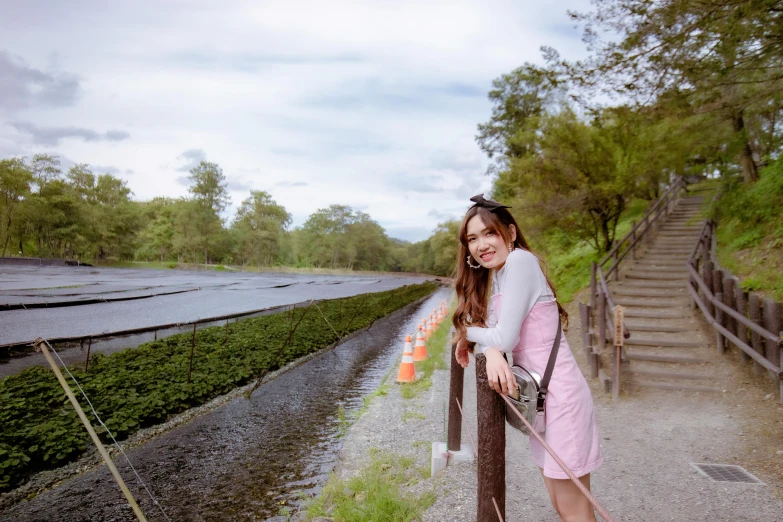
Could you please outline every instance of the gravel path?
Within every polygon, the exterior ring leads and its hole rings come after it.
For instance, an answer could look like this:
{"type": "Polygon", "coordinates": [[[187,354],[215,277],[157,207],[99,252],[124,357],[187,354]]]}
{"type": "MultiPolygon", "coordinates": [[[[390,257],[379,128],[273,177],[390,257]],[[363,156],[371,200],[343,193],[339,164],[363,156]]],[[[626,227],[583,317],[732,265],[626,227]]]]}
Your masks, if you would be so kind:
{"type": "MultiPolygon", "coordinates": [[[[614,401],[600,389],[599,381],[587,379],[593,391],[605,463],[592,477],[594,495],[617,521],[776,521],[782,518],[783,407],[775,402],[773,384],[735,363],[731,354],[719,362],[726,392],[704,394],[673,391],[634,389],[614,401]],[[712,482],[693,469],[691,462],[740,464],[767,484],[757,485],[712,482]]],[[[435,371],[432,388],[415,399],[404,400],[394,385],[386,396],[374,398],[366,414],[353,425],[345,438],[339,475],[348,476],[368,462],[371,447],[416,458],[417,465],[429,466],[432,441],[444,441],[444,411],[448,395],[449,371],[435,371]]],[[[558,521],[537,469],[529,455],[528,439],[509,429],[507,433],[507,521],[558,521]]],[[[454,464],[441,473],[414,486],[416,490],[434,488],[439,498],[424,515],[422,521],[475,521],[476,509],[476,464],[454,464]]],[[[475,371],[472,363],[465,375],[464,405],[467,428],[476,438],[475,371]]],[[[584,373],[588,373],[577,318],[566,336],[584,373]]],[[[570,307],[571,318],[577,317],[575,304],[580,300],[578,295],[570,307]]],[[[463,442],[470,442],[464,431],[463,442]]]]}

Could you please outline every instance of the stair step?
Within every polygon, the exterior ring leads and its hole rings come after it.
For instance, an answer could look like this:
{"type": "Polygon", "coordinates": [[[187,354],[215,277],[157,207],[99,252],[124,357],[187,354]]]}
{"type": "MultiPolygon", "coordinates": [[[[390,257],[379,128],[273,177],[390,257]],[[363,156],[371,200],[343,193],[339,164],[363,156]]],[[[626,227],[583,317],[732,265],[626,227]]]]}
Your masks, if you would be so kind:
{"type": "Polygon", "coordinates": [[[682,313],[670,312],[656,311],[632,310],[633,309],[624,311],[625,317],[635,317],[657,319],[681,319],[683,315],[682,313]]]}
{"type": "Polygon", "coordinates": [[[624,341],[628,346],[642,346],[665,347],[692,348],[697,348],[702,346],[700,342],[672,340],[668,340],[657,338],[636,338],[632,336],[632,337],[624,341]]]}
{"type": "Polygon", "coordinates": [[[628,307],[629,306],[634,306],[638,308],[671,308],[688,304],[683,295],[679,297],[664,299],[629,299],[622,297],[615,297],[613,301],[617,304],[628,307]]]}
{"type": "Polygon", "coordinates": [[[651,388],[669,390],[684,391],[708,392],[713,393],[720,393],[721,389],[717,387],[692,385],[686,384],[681,384],[647,381],[637,381],[636,384],[640,386],[651,388]]]}
{"type": "Polygon", "coordinates": [[[690,356],[651,354],[627,352],[627,360],[632,361],[667,362],[670,363],[697,364],[701,364],[709,362],[706,359],[690,356]]]}
{"type": "Polygon", "coordinates": [[[618,296],[641,297],[655,298],[658,297],[686,297],[685,288],[683,288],[681,292],[673,293],[671,290],[667,291],[637,290],[620,287],[611,291],[613,294],[618,296]]]}
{"type": "Polygon", "coordinates": [[[623,286],[627,288],[685,288],[686,281],[670,280],[656,280],[634,279],[623,282],[623,286]]]}
{"type": "Polygon", "coordinates": [[[684,265],[689,259],[689,255],[665,256],[665,255],[653,253],[652,252],[644,257],[640,260],[654,263],[663,261],[664,262],[675,263],[684,265]]]}
{"type": "Polygon", "coordinates": [[[671,280],[678,280],[687,279],[687,273],[684,272],[680,273],[660,272],[640,271],[630,271],[625,273],[625,277],[635,279],[671,280]]]}
{"type": "Polygon", "coordinates": [[[692,330],[690,328],[673,326],[650,325],[646,324],[640,325],[631,324],[626,322],[625,324],[632,334],[639,331],[652,332],[661,332],[663,333],[680,332],[692,330]]]}
{"type": "Polygon", "coordinates": [[[637,260],[634,266],[643,267],[646,269],[652,269],[656,268],[663,269],[681,269],[687,272],[686,261],[670,261],[648,260],[637,260]]]}
{"type": "Polygon", "coordinates": [[[713,376],[688,373],[676,372],[661,370],[635,369],[630,368],[628,372],[635,375],[651,377],[694,380],[713,380],[717,378],[713,376]]]}

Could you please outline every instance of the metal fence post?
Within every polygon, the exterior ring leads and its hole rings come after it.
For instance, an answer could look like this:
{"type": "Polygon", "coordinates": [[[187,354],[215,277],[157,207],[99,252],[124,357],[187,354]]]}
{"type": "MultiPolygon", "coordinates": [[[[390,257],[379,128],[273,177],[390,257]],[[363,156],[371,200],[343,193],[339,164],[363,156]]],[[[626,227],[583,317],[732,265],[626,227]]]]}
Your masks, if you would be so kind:
{"type": "Polygon", "coordinates": [[[597,316],[598,320],[598,333],[599,337],[598,344],[598,351],[602,352],[606,343],[606,297],[601,286],[599,289],[598,302],[598,312],[597,316]]]}
{"type": "Polygon", "coordinates": [[[503,519],[505,519],[505,451],[506,447],[505,432],[505,403],[498,393],[489,387],[487,380],[486,359],[485,355],[476,355],[478,441],[477,456],[478,471],[477,512],[476,521],[481,522],[496,522],[498,518],[493,501],[493,497],[498,505],[503,519]]]}

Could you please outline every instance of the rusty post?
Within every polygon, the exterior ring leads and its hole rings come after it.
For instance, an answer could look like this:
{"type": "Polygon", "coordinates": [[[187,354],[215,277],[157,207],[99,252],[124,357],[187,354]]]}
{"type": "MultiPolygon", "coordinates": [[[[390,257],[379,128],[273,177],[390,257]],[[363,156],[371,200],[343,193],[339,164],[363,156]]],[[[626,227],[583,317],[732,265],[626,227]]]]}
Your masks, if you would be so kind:
{"type": "Polygon", "coordinates": [[[477,413],[478,433],[477,480],[478,484],[477,493],[478,503],[476,521],[481,522],[494,522],[498,519],[492,500],[493,496],[499,505],[501,516],[505,518],[506,493],[505,488],[505,451],[506,447],[505,432],[505,408],[503,399],[487,383],[486,359],[484,355],[478,354],[476,358],[477,413]]]}
{"type": "Polygon", "coordinates": [[[156,342],[157,338],[157,330],[155,330],[154,333],[154,339],[156,342]]]}
{"type": "MultiPolygon", "coordinates": [[[[747,318],[747,294],[738,283],[738,279],[734,278],[735,290],[735,307],[736,311],[747,318]]],[[[740,341],[746,344],[750,344],[748,341],[748,328],[743,324],[736,320],[736,334],[740,341]]],[[[744,350],[740,349],[739,352],[740,360],[742,364],[746,364],[750,358],[745,352],[744,350]]]]}
{"type": "MultiPolygon", "coordinates": [[[[774,334],[779,334],[781,327],[781,305],[769,298],[764,298],[764,328],[774,334]]],[[[765,350],[766,358],[776,366],[780,367],[781,360],[780,353],[780,342],[774,343],[769,340],[765,340],[765,350]]],[[[769,377],[774,380],[778,380],[778,376],[771,371],[768,371],[769,377]]]]}
{"type": "MultiPolygon", "coordinates": [[[[723,279],[721,270],[713,270],[712,274],[713,284],[712,289],[716,301],[722,301],[723,297],[722,292],[722,285],[723,279]]],[[[722,355],[725,351],[725,347],[723,335],[720,332],[716,331],[716,340],[718,352],[722,355]]],[[[725,327],[725,320],[720,309],[714,306],[714,318],[717,323],[725,327]]]]}
{"type": "Polygon", "coordinates": [[[450,386],[449,395],[448,420],[447,447],[448,451],[460,451],[461,447],[461,432],[463,421],[459,406],[463,401],[464,370],[456,360],[456,343],[453,342],[451,352],[450,386]]]}
{"type": "Polygon", "coordinates": [[[614,340],[613,361],[612,396],[614,400],[619,399],[620,389],[620,377],[621,355],[623,344],[623,333],[624,311],[622,306],[617,305],[614,309],[614,340]]]}
{"type": "MultiPolygon", "coordinates": [[[[758,325],[762,325],[761,304],[761,300],[759,295],[755,293],[750,293],[748,302],[749,314],[749,319],[754,323],[758,325]]],[[[761,336],[751,329],[751,343],[754,350],[763,356],[764,350],[761,336]]],[[[759,363],[754,361],[753,367],[755,375],[761,375],[763,371],[763,367],[759,363]]]]}
{"type": "Polygon", "coordinates": [[[195,346],[196,334],[196,326],[195,322],[193,325],[193,329],[191,349],[189,359],[189,365],[187,377],[187,383],[190,384],[191,380],[192,367],[194,351],[195,346]]]}
{"type": "Polygon", "coordinates": [[[597,285],[596,279],[597,275],[597,267],[594,261],[591,264],[590,294],[590,303],[589,303],[591,310],[595,310],[596,297],[597,285]]]}
{"type": "Polygon", "coordinates": [[[225,325],[224,344],[228,343],[227,342],[228,336],[228,330],[229,322],[227,318],[225,325]]]}
{"type": "Polygon", "coordinates": [[[90,356],[91,348],[91,339],[92,338],[88,339],[88,345],[87,354],[85,362],[85,373],[88,369],[90,356]]]}
{"type": "MultiPolygon", "coordinates": [[[[735,302],[736,296],[736,278],[730,275],[726,276],[724,274],[722,291],[723,290],[722,303],[729,307],[736,310],[735,302]]],[[[724,314],[725,326],[730,333],[736,335],[738,326],[736,319],[727,314],[724,314]]],[[[730,343],[727,338],[725,342],[727,349],[732,345],[730,343]]]]}

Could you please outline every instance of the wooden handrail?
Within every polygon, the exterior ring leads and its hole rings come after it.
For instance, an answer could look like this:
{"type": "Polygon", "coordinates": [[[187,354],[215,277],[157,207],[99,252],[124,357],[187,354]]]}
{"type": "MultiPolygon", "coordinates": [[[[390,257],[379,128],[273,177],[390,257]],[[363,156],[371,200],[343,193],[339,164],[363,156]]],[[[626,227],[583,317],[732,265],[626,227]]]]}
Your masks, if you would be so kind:
{"type": "MultiPolygon", "coordinates": [[[[706,283],[696,270],[692,263],[688,263],[687,266],[691,276],[691,280],[696,283],[703,293],[706,300],[714,306],[726,313],[746,327],[758,334],[765,339],[775,343],[781,343],[780,336],[770,332],[737,312],[737,311],[726,305],[721,301],[716,299],[711,290],[707,287],[706,283]]],[[[689,285],[692,289],[692,285],[689,285]]]]}
{"type": "Polygon", "coordinates": [[[684,178],[678,177],[676,180],[667,190],[645,214],[641,220],[636,224],[628,234],[622,238],[598,264],[599,267],[603,267],[607,261],[615,255],[616,251],[641,227],[643,222],[646,226],[642,234],[646,234],[652,224],[656,221],[659,216],[661,211],[664,207],[664,203],[669,203],[673,196],[684,184],[684,178]],[[647,219],[652,213],[656,213],[656,219],[649,221],[647,219]]]}

